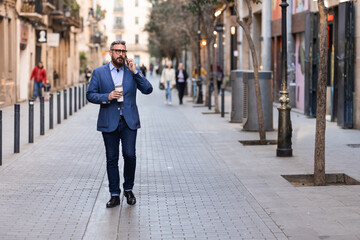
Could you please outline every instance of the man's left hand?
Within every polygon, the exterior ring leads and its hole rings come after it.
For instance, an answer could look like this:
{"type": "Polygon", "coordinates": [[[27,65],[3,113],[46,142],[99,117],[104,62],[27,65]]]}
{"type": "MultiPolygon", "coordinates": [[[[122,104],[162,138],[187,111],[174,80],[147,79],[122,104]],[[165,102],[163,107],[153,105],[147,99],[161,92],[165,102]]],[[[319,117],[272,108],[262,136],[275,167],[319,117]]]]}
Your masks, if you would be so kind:
{"type": "Polygon", "coordinates": [[[128,66],[131,71],[135,74],[136,74],[137,70],[136,68],[136,64],[134,60],[130,58],[128,60],[128,66]]]}

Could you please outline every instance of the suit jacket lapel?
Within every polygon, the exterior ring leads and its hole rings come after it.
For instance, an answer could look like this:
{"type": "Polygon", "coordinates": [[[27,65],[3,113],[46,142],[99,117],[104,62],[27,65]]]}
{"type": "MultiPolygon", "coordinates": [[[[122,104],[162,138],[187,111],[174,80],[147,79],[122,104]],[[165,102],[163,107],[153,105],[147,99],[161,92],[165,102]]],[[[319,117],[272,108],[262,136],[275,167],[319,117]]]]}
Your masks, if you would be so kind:
{"type": "Polygon", "coordinates": [[[125,93],[128,89],[130,87],[129,84],[131,83],[130,79],[132,78],[132,74],[128,67],[125,66],[124,69],[123,83],[122,86],[123,84],[123,89],[124,93],[125,95],[125,93]]]}
{"type": "Polygon", "coordinates": [[[111,84],[109,85],[113,88],[111,89],[115,89],[114,80],[113,82],[112,76],[110,70],[109,64],[108,64],[104,66],[105,68],[105,79],[108,80],[108,84],[111,84]]]}

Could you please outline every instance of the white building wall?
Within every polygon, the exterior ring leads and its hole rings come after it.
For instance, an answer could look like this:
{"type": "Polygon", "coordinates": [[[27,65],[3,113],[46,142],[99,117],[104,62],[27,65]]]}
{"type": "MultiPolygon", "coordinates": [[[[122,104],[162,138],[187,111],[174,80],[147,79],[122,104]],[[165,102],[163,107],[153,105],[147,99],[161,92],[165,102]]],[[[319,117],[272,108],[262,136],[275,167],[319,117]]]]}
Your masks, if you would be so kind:
{"type": "MultiPolygon", "coordinates": [[[[114,0],[110,0],[108,1],[104,1],[101,3],[103,8],[107,10],[105,21],[106,29],[106,33],[108,37],[108,41],[107,46],[110,46],[111,42],[115,41],[117,33],[122,35],[122,40],[126,41],[127,45],[128,55],[129,58],[133,58],[138,55],[140,59],[140,64],[144,64],[148,68],[150,61],[150,56],[148,52],[148,33],[144,31],[145,26],[148,21],[148,19],[151,9],[151,5],[150,1],[146,0],[131,1],[123,0],[123,13],[114,13],[114,0]],[[121,17],[122,15],[123,21],[124,29],[118,30],[114,30],[113,28],[115,21],[115,15],[121,17]],[[135,37],[138,33],[139,37],[139,42],[137,45],[135,42],[135,37]],[[137,16],[140,22],[137,25],[134,21],[137,16]],[[136,2],[138,2],[138,6],[136,6],[136,2]]],[[[108,55],[107,57],[108,61],[109,59],[108,55]]]]}

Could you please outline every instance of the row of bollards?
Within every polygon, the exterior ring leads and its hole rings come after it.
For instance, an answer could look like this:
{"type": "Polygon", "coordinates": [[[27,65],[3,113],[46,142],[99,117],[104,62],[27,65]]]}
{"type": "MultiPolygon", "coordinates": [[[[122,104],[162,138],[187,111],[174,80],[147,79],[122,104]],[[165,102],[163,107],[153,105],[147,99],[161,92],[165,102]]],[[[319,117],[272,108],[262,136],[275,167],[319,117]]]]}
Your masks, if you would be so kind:
{"type": "MultiPolygon", "coordinates": [[[[15,104],[14,107],[14,153],[20,153],[20,104],[15,104]]],[[[74,112],[77,112],[77,105],[79,109],[83,106],[88,103],[87,99],[85,102],[85,92],[87,91],[88,85],[84,84],[81,86],[74,86],[74,112]]],[[[64,106],[63,107],[64,119],[68,119],[67,108],[69,105],[69,115],[72,116],[73,104],[73,95],[72,97],[73,89],[69,87],[69,103],[68,105],[67,89],[64,89],[63,94],[63,102],[64,106]]],[[[34,100],[29,100],[29,117],[28,121],[29,125],[29,131],[28,142],[33,144],[34,140],[34,100]]],[[[45,108],[44,97],[40,97],[40,135],[45,135],[45,108]]],[[[54,111],[54,96],[51,92],[49,99],[49,129],[53,129],[54,111]]],[[[61,125],[61,92],[57,90],[57,123],[61,125]]],[[[0,109],[0,167],[2,164],[2,112],[0,109]]]]}

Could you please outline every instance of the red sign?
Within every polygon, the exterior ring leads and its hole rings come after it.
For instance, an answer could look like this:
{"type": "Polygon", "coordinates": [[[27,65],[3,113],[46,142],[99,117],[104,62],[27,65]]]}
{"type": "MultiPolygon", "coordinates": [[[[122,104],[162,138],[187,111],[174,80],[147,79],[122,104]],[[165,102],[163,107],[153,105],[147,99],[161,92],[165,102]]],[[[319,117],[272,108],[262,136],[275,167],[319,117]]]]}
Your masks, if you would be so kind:
{"type": "Polygon", "coordinates": [[[327,20],[330,22],[334,20],[334,15],[332,14],[328,14],[327,16],[327,20]]]}
{"type": "Polygon", "coordinates": [[[272,20],[275,20],[281,18],[281,7],[279,6],[281,2],[281,0],[272,0],[272,20]]]}

